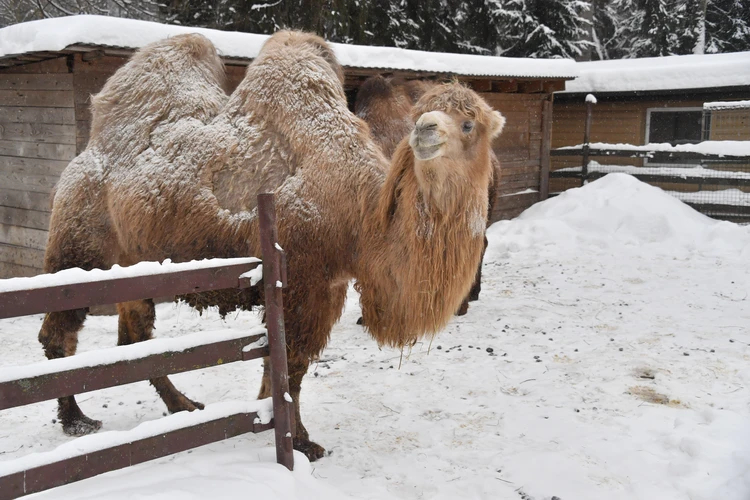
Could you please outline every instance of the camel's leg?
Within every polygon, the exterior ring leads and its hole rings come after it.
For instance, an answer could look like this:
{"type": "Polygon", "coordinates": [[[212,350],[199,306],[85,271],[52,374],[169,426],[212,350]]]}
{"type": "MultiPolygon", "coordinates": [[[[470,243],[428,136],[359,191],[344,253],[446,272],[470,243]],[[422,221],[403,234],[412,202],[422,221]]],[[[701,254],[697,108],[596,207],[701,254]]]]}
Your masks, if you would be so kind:
{"type": "MultiPolygon", "coordinates": [[[[86,309],[47,313],[38,337],[44,348],[46,357],[50,360],[74,355],[77,348],[78,334],[82,327],[87,313],[86,309]]],[[[74,396],[69,396],[58,399],[58,417],[66,434],[76,436],[88,434],[99,430],[102,425],[101,421],[91,419],[84,415],[78,406],[74,396]]]]}
{"type": "Polygon", "coordinates": [[[461,316],[466,314],[469,306],[469,302],[478,300],[481,289],[481,285],[482,269],[484,254],[488,245],[488,241],[486,237],[484,239],[484,248],[482,252],[482,256],[479,263],[473,284],[468,294],[464,299],[464,300],[456,314],[457,315],[461,316]]]}
{"type": "MultiPolygon", "coordinates": [[[[325,456],[325,449],[321,446],[314,442],[310,441],[308,432],[302,423],[301,419],[299,399],[300,398],[301,382],[308,369],[309,361],[297,359],[296,360],[288,359],[289,385],[289,393],[293,400],[294,412],[295,410],[294,448],[307,456],[310,461],[314,461],[325,456]]],[[[264,360],[264,372],[261,387],[258,398],[261,399],[271,397],[270,359],[267,356],[264,360]]]]}
{"type": "MultiPolygon", "coordinates": [[[[153,300],[149,299],[116,304],[119,314],[118,345],[126,345],[151,339],[155,318],[155,312],[153,300]]],[[[168,378],[167,376],[151,379],[150,381],[167,407],[169,412],[174,413],[181,411],[191,411],[204,408],[203,404],[191,400],[177,390],[168,378]]]]}
{"type": "MultiPolygon", "coordinates": [[[[310,440],[308,432],[302,422],[300,411],[300,393],[302,380],[307,371],[310,361],[321,353],[327,343],[333,325],[339,319],[345,302],[348,285],[344,284],[332,287],[325,286],[325,280],[307,276],[310,282],[324,285],[313,289],[301,287],[289,289],[284,297],[288,371],[289,375],[289,393],[293,400],[295,414],[294,449],[304,453],[311,462],[325,456],[325,448],[310,440]]],[[[271,397],[270,361],[266,358],[264,362],[264,373],[259,398],[271,397]]],[[[290,283],[294,283],[294,274],[290,273],[290,283]]],[[[299,266],[308,269],[315,266],[299,266]]]]}

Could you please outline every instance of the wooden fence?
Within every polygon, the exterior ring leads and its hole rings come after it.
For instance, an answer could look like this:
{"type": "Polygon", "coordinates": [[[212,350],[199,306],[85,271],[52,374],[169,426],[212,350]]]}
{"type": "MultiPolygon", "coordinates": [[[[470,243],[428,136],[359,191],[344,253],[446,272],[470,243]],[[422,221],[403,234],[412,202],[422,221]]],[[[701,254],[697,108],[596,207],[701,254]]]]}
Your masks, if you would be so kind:
{"type": "MultiPolygon", "coordinates": [[[[179,414],[157,420],[151,432],[138,432],[105,448],[94,447],[61,459],[35,461],[33,455],[0,464],[0,500],[16,498],[249,432],[259,432],[274,428],[275,434],[277,461],[291,470],[293,466],[292,431],[294,427],[292,403],[288,400],[288,380],[281,283],[285,287],[283,252],[278,248],[272,195],[259,195],[259,206],[268,343],[262,342],[263,334],[238,336],[212,343],[199,342],[188,346],[176,339],[157,340],[106,350],[122,352],[141,349],[143,354],[111,362],[97,363],[92,366],[76,366],[78,356],[43,362],[54,369],[30,370],[30,376],[0,382],[0,410],[52,399],[217,365],[269,356],[271,365],[273,420],[264,424],[251,403],[229,414],[195,412],[186,420],[195,422],[184,426],[170,424],[179,414]],[[14,471],[14,462],[29,465],[14,471]],[[142,348],[161,343],[158,350],[142,348]]],[[[241,276],[259,265],[257,260],[240,259],[240,263],[228,265],[224,263],[195,269],[124,278],[114,278],[88,282],[69,283],[0,293],[0,318],[5,318],[164,296],[252,286],[250,278],[241,276]]]]}
{"type": "Polygon", "coordinates": [[[748,192],[747,198],[750,199],[750,171],[747,167],[750,163],[750,156],[732,157],[713,154],[632,150],[624,149],[594,149],[585,144],[580,147],[551,150],[551,156],[582,156],[582,164],[580,168],[568,168],[550,172],[550,178],[579,178],[582,185],[591,180],[595,180],[617,170],[616,167],[602,165],[596,170],[590,170],[589,157],[612,157],[647,158],[652,162],[665,164],[695,161],[707,166],[720,165],[721,170],[708,168],[701,171],[701,175],[691,175],[691,168],[657,167],[629,167],[622,170],[642,181],[651,184],[667,184],[684,185],[691,189],[693,193],[703,193],[705,200],[701,200],[702,195],[693,195],[693,200],[682,200],[698,211],[715,218],[739,222],[750,222],[750,206],[743,203],[738,192],[748,192]],[[710,194],[723,189],[737,189],[738,193],[728,196],[725,203],[712,203],[710,194]],[[733,164],[737,166],[736,170],[732,170],[733,164]]]}
{"type": "Polygon", "coordinates": [[[625,172],[644,182],[670,189],[678,188],[670,193],[705,215],[719,219],[741,222],[750,222],[750,156],[729,156],[691,152],[680,152],[649,150],[642,147],[634,149],[619,149],[615,147],[601,148],[591,148],[590,135],[595,98],[587,95],[583,142],[581,146],[560,148],[550,151],[550,157],[581,156],[581,166],[550,171],[549,179],[579,179],[581,186],[590,180],[594,180],[614,172],[625,172]],[[645,167],[598,165],[594,171],[590,169],[589,157],[615,157],[648,159],[651,164],[645,167]],[[693,171],[687,164],[710,167],[699,171],[693,171]],[[718,197],[715,194],[723,190],[725,194],[718,197]]]}

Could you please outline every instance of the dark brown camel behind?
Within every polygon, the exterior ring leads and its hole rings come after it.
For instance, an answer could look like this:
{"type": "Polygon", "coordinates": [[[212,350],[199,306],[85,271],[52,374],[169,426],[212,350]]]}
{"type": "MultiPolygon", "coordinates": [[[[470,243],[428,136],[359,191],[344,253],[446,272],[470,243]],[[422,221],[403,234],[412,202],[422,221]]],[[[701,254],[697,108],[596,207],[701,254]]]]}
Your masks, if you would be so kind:
{"type": "MultiPolygon", "coordinates": [[[[415,123],[412,113],[415,104],[424,93],[436,86],[437,82],[421,80],[407,80],[400,78],[387,78],[376,74],[363,82],[358,91],[355,104],[355,113],[369,125],[373,139],[387,157],[391,158],[398,144],[414,129],[415,123]]],[[[478,300],[481,289],[481,279],[483,254],[471,290],[462,303],[456,314],[463,315],[467,313],[470,301],[478,300]]],[[[500,163],[493,151],[491,156],[494,176],[489,186],[488,195],[489,200],[487,226],[489,226],[494,206],[496,194],[495,180],[499,178],[500,163]]],[[[485,238],[485,250],[487,245],[487,239],[485,238]]]]}

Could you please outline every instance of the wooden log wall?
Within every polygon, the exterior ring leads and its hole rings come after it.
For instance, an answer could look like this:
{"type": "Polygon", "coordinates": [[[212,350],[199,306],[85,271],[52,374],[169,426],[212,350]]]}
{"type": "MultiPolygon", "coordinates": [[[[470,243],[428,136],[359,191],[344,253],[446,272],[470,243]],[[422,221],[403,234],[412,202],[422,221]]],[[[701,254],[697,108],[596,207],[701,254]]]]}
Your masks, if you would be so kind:
{"type": "MultiPolygon", "coordinates": [[[[91,123],[90,96],[100,91],[107,79],[127,61],[126,57],[106,55],[99,51],[66,55],[46,61],[15,66],[0,70],[0,278],[41,274],[48,232],[52,193],[62,171],[69,161],[86,148],[91,123]]],[[[498,82],[480,81],[471,83],[495,109],[500,110],[507,118],[506,129],[494,145],[502,164],[493,220],[513,218],[540,199],[540,192],[546,188],[546,169],[550,168],[548,154],[551,129],[551,92],[543,82],[498,82]]],[[[228,65],[227,70],[227,92],[232,92],[244,76],[246,68],[240,65],[228,65]]]]}

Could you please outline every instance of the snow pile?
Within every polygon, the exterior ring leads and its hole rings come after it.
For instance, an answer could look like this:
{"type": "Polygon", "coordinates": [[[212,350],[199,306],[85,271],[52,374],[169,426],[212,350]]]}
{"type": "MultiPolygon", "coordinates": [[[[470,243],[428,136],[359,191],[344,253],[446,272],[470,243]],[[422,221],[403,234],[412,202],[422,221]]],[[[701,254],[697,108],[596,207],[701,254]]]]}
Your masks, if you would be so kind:
{"type": "Polygon", "coordinates": [[[579,78],[574,81],[566,83],[565,93],[580,93],[644,91],[742,86],[750,86],[750,51],[724,54],[688,55],[586,62],[578,63],[579,78]]]}
{"type": "Polygon", "coordinates": [[[708,218],[658,188],[639,181],[628,174],[612,173],[583,187],[567,190],[558,196],[532,206],[514,221],[502,221],[495,224],[488,230],[489,247],[488,252],[492,255],[521,251],[533,246],[548,246],[553,252],[558,248],[572,249],[581,246],[609,253],[617,253],[622,246],[640,247],[647,252],[684,256],[696,252],[706,255],[717,256],[727,255],[750,258],[750,228],[708,218]]]}
{"type": "MultiPolygon", "coordinates": [[[[83,15],[40,20],[13,25],[0,30],[0,57],[38,51],[58,51],[72,45],[91,45],[135,49],[161,39],[185,33],[199,33],[211,40],[223,57],[251,59],[256,57],[268,36],[162,24],[152,22],[102,16],[83,15]]],[[[574,78],[577,74],[575,61],[559,59],[548,60],[440,53],[384,47],[331,44],[341,64],[346,67],[395,69],[479,76],[496,76],[574,78]]]]}

